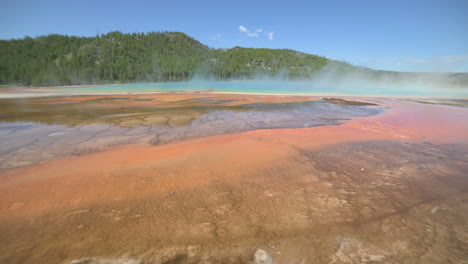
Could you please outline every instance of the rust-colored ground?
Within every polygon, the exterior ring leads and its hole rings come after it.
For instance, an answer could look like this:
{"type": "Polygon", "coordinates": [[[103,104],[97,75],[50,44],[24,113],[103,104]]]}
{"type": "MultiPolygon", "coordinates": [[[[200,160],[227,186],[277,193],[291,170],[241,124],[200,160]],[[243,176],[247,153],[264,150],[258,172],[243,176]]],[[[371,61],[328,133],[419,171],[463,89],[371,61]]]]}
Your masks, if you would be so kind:
{"type": "MultiPolygon", "coordinates": [[[[468,259],[468,109],[383,99],[368,99],[392,107],[380,116],[354,119],[341,126],[327,126],[297,129],[261,130],[195,139],[159,146],[129,145],[7,172],[0,174],[0,263],[80,263],[389,263],[466,263],[468,259]]],[[[256,102],[254,97],[235,95],[249,102],[256,102]]],[[[191,94],[173,95],[178,98],[191,94]]]]}

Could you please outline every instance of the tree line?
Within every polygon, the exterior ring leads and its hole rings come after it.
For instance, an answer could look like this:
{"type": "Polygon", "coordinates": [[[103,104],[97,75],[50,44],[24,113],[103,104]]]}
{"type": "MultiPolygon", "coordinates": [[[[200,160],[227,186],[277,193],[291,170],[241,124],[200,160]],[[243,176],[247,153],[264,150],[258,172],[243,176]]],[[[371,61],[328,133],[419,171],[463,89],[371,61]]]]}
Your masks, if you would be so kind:
{"type": "Polygon", "coordinates": [[[52,34],[35,38],[27,37],[20,39],[0,40],[0,83],[12,83],[30,86],[46,86],[136,82],[136,81],[159,82],[188,80],[194,77],[211,78],[220,80],[233,79],[251,79],[260,76],[278,76],[288,79],[303,79],[311,77],[326,65],[331,63],[344,70],[353,67],[348,64],[336,61],[323,57],[285,49],[259,49],[235,47],[231,49],[212,49],[181,32],[123,33],[117,31],[91,37],[82,37],[52,34]]]}

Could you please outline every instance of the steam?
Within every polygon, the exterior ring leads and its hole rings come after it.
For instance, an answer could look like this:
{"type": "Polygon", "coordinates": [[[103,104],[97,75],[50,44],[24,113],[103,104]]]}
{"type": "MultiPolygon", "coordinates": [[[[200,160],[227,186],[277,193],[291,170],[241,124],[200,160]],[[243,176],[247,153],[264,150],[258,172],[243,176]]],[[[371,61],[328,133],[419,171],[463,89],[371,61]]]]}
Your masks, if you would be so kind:
{"type": "Polygon", "coordinates": [[[333,61],[315,72],[311,72],[310,77],[299,80],[292,78],[288,68],[279,69],[274,75],[263,69],[259,69],[249,77],[242,80],[236,80],[220,81],[211,76],[207,76],[203,74],[196,75],[191,81],[179,84],[187,87],[191,90],[208,90],[232,92],[247,92],[293,94],[347,95],[361,95],[384,96],[411,97],[467,98],[468,98],[468,73],[413,73],[381,71],[373,70],[367,68],[347,66],[333,61]]]}
{"type": "MultiPolygon", "coordinates": [[[[291,75],[291,68],[287,67],[274,71],[269,69],[268,65],[258,65],[253,73],[242,79],[231,79],[220,81],[215,75],[210,65],[206,64],[199,65],[198,72],[189,81],[175,82],[163,82],[162,70],[163,66],[155,57],[153,73],[148,75],[145,79],[133,83],[118,85],[90,85],[86,87],[57,88],[52,91],[45,91],[38,93],[30,93],[26,96],[46,96],[59,95],[64,92],[71,94],[94,94],[167,91],[204,91],[208,90],[224,92],[283,94],[336,95],[360,95],[431,98],[431,97],[446,98],[468,98],[468,73],[412,73],[381,71],[373,70],[362,67],[357,67],[332,61],[319,69],[304,69],[303,79],[298,80],[297,76],[291,75]]],[[[1,97],[24,97],[24,94],[5,93],[1,97]]]]}
{"type": "Polygon", "coordinates": [[[349,71],[341,72],[343,70],[332,65],[327,65],[315,75],[310,81],[314,86],[321,87],[328,87],[332,90],[345,93],[360,95],[380,95],[403,96],[447,97],[468,97],[468,73],[416,73],[394,72],[372,70],[365,68],[355,68],[349,71]]]}

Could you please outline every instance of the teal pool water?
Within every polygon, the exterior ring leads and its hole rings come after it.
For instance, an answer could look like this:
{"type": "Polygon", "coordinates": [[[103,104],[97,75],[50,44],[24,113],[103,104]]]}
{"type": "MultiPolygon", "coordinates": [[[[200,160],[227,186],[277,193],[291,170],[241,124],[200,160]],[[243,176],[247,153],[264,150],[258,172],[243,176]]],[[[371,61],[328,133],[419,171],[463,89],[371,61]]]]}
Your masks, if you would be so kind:
{"type": "Polygon", "coordinates": [[[393,84],[381,82],[379,83],[372,82],[352,81],[332,84],[316,82],[268,81],[188,81],[186,82],[154,83],[140,83],[116,85],[102,85],[82,87],[59,88],[53,90],[67,92],[140,92],[183,91],[207,91],[205,90],[224,92],[256,93],[277,94],[290,94],[353,95],[410,96],[441,97],[468,97],[468,88],[445,88],[440,86],[424,85],[416,83],[403,83],[393,84]]]}

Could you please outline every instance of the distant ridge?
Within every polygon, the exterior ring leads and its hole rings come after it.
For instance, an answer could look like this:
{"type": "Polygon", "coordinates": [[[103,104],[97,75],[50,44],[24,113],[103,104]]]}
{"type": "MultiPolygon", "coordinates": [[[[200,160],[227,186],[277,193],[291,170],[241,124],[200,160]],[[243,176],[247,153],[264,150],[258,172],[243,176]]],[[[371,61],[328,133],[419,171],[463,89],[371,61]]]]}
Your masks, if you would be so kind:
{"type": "MultiPolygon", "coordinates": [[[[212,49],[184,33],[176,32],[122,33],[117,31],[93,37],[79,37],[54,34],[35,38],[26,37],[22,39],[0,40],[0,83],[20,84],[30,86],[47,86],[138,82],[159,82],[188,80],[195,77],[220,80],[235,79],[276,78],[294,80],[311,79],[325,68],[332,68],[334,76],[338,78],[349,73],[358,73],[372,79],[377,79],[385,77],[400,78],[424,74],[377,71],[318,56],[287,49],[242,48],[236,47],[229,49],[212,49]]],[[[454,83],[468,83],[467,73],[461,73],[454,79],[454,83]]]]}

